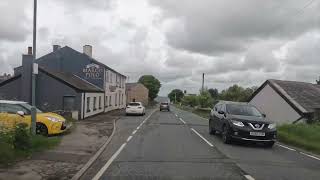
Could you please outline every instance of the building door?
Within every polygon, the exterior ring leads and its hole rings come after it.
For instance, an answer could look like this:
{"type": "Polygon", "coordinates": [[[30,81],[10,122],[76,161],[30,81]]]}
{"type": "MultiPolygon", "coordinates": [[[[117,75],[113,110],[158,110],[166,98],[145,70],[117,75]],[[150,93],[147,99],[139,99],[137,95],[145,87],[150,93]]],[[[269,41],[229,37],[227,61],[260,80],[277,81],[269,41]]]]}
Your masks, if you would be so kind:
{"type": "Polygon", "coordinates": [[[66,111],[73,111],[75,108],[74,109],[75,105],[75,97],[73,96],[64,96],[63,99],[63,110],[66,111]]]}

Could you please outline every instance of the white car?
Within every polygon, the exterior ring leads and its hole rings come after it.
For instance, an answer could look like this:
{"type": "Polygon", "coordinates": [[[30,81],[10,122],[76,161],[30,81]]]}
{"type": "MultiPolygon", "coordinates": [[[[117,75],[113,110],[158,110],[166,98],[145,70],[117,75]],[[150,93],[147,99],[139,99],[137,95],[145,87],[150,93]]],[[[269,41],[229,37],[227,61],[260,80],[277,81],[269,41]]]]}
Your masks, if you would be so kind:
{"type": "Polygon", "coordinates": [[[126,115],[134,114],[141,115],[145,115],[145,108],[142,104],[141,102],[131,102],[127,105],[126,110],[126,115]]]}

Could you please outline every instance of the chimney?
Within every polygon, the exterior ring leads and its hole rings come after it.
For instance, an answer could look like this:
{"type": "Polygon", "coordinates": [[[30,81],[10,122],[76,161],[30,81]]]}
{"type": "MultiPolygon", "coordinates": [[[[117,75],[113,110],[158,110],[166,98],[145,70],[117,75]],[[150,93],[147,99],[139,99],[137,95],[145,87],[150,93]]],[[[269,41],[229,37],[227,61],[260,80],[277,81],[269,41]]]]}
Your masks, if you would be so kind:
{"type": "Polygon", "coordinates": [[[54,52],[60,49],[62,47],[59,45],[53,45],[53,52],[54,52]]]}
{"type": "Polygon", "coordinates": [[[33,54],[32,47],[28,47],[28,51],[27,55],[32,55],[33,54]]]}
{"type": "Polygon", "coordinates": [[[89,56],[90,57],[92,57],[92,46],[90,45],[84,45],[83,48],[83,53],[89,56]]]}
{"type": "Polygon", "coordinates": [[[28,54],[22,56],[22,70],[21,75],[22,80],[21,89],[21,99],[24,101],[31,103],[31,88],[32,72],[32,68],[33,58],[32,51],[32,47],[28,47],[28,54]]]}

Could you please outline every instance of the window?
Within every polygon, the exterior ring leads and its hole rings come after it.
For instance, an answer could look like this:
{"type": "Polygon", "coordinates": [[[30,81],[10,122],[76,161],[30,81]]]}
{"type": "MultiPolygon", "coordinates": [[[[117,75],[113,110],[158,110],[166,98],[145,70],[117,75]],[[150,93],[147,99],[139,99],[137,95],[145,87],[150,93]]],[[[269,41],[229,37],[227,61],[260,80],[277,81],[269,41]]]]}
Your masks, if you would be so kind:
{"type": "Polygon", "coordinates": [[[99,96],[99,109],[102,109],[101,104],[101,96],[99,96]]]}
{"type": "Polygon", "coordinates": [[[108,97],[109,96],[106,96],[105,99],[105,107],[108,107],[108,102],[109,104],[108,97]]]}
{"type": "Polygon", "coordinates": [[[124,95],[122,93],[122,99],[121,103],[123,106],[124,102],[123,103],[124,99],[124,97],[123,99],[124,95]]]}
{"type": "Polygon", "coordinates": [[[118,97],[119,101],[118,102],[120,107],[121,103],[121,97],[119,93],[118,97]]]}
{"type": "Polygon", "coordinates": [[[98,110],[96,108],[96,102],[97,98],[95,97],[94,96],[93,105],[93,111],[94,111],[98,110]]]}
{"type": "Polygon", "coordinates": [[[226,112],[226,106],[223,104],[221,107],[221,111],[226,112]]]}
{"type": "Polygon", "coordinates": [[[117,94],[115,94],[115,106],[117,106],[117,94]]]}
{"type": "Polygon", "coordinates": [[[13,104],[0,104],[0,113],[4,112],[7,113],[11,114],[15,114],[19,111],[23,111],[25,115],[29,115],[30,114],[30,110],[28,110],[25,108],[19,105],[13,104]]]}
{"type": "Polygon", "coordinates": [[[111,97],[113,96],[110,96],[109,99],[109,106],[112,106],[111,101],[111,97]]]}
{"type": "Polygon", "coordinates": [[[247,105],[233,104],[229,104],[228,103],[227,108],[228,113],[235,115],[252,116],[260,117],[263,115],[253,106],[247,105]]]}
{"type": "Polygon", "coordinates": [[[86,110],[87,108],[86,112],[90,112],[90,97],[87,97],[87,107],[86,110]]]}
{"type": "Polygon", "coordinates": [[[216,112],[220,111],[222,105],[220,104],[219,104],[215,106],[215,111],[218,111],[216,112]]]}
{"type": "Polygon", "coordinates": [[[106,71],[106,82],[109,82],[109,71],[106,71]]]}

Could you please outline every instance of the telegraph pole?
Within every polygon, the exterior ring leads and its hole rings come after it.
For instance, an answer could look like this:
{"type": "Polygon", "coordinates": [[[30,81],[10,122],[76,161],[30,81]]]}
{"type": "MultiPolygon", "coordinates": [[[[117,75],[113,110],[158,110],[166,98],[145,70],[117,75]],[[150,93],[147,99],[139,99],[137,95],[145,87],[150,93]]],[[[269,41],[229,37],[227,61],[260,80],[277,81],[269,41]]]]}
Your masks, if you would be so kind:
{"type": "Polygon", "coordinates": [[[201,91],[203,94],[204,90],[204,80],[205,74],[203,72],[202,77],[202,86],[201,91]]]}
{"type": "Polygon", "coordinates": [[[36,133],[36,101],[35,93],[36,83],[36,76],[35,72],[37,71],[35,66],[36,54],[36,44],[37,26],[37,0],[34,0],[34,6],[33,23],[33,55],[32,72],[32,100],[31,117],[31,132],[34,136],[36,133]]]}

